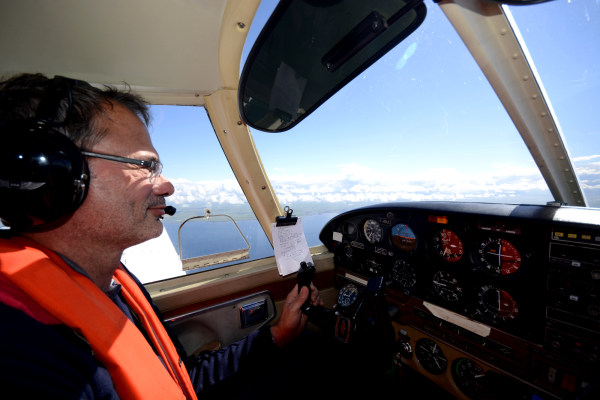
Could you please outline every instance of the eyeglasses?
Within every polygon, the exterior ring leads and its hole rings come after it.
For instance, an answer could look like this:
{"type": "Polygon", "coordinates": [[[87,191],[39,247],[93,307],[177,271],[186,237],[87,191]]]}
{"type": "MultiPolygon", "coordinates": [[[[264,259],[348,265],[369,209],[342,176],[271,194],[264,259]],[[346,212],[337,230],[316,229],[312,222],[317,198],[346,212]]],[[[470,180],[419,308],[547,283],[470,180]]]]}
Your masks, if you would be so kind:
{"type": "Polygon", "coordinates": [[[155,161],[135,159],[112,155],[98,153],[85,151],[80,152],[85,156],[104,159],[118,162],[139,165],[149,169],[150,173],[149,179],[152,184],[154,179],[161,175],[163,164],[159,161],[155,161]]]}

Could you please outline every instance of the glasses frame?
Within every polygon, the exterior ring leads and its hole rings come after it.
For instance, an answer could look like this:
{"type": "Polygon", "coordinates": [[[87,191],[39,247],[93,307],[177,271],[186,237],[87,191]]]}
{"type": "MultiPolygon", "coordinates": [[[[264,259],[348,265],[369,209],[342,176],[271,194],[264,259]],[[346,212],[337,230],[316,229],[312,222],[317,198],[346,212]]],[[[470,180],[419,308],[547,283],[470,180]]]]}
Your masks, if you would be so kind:
{"type": "Polygon", "coordinates": [[[161,175],[163,164],[159,161],[144,160],[124,157],[119,156],[100,153],[91,152],[87,151],[82,151],[81,154],[88,157],[98,158],[118,162],[132,164],[137,165],[148,168],[150,171],[150,175],[149,179],[152,184],[153,179],[161,175]]]}

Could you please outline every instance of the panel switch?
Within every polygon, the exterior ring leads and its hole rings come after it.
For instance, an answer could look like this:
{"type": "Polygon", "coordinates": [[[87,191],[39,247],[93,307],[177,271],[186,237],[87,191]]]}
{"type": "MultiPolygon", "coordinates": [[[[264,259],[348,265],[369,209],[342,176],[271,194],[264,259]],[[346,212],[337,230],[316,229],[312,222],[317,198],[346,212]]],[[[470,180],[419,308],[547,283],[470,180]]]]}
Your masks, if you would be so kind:
{"type": "Polygon", "coordinates": [[[246,328],[260,323],[268,319],[268,309],[267,304],[265,299],[248,304],[244,305],[240,307],[240,313],[241,329],[246,328]]]}

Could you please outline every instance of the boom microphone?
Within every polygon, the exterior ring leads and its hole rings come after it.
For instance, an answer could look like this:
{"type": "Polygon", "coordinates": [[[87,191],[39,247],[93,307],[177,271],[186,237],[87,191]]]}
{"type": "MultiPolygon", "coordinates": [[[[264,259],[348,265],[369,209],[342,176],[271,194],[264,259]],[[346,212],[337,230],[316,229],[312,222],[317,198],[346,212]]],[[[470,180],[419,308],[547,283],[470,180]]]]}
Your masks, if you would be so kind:
{"type": "Polygon", "coordinates": [[[164,209],[165,214],[170,215],[168,216],[172,216],[176,213],[176,209],[175,207],[168,205],[170,206],[166,206],[164,209]]]}

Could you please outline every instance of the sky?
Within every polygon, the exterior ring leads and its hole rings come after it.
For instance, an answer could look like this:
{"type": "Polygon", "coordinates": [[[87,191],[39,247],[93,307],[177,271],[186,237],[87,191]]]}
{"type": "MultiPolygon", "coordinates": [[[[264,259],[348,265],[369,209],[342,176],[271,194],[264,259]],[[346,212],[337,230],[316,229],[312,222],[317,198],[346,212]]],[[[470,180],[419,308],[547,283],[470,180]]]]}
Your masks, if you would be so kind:
{"type": "MultiPolygon", "coordinates": [[[[252,132],[261,159],[282,205],[303,201],[326,203],[371,202],[414,200],[472,200],[543,204],[552,198],[524,143],[485,78],[444,16],[433,2],[427,0],[428,15],[421,27],[290,131],[279,133],[252,132]]],[[[600,207],[600,2],[596,0],[556,0],[533,6],[511,7],[551,102],[590,205],[600,207]]],[[[224,157],[203,109],[184,107],[154,106],[151,134],[164,165],[163,173],[173,181],[177,193],[169,200],[176,205],[213,206],[221,204],[243,204],[245,200],[224,157]]],[[[275,2],[270,0],[260,7],[255,20],[262,26],[275,2]]],[[[258,33],[253,25],[249,35],[250,43],[258,33]]]]}

